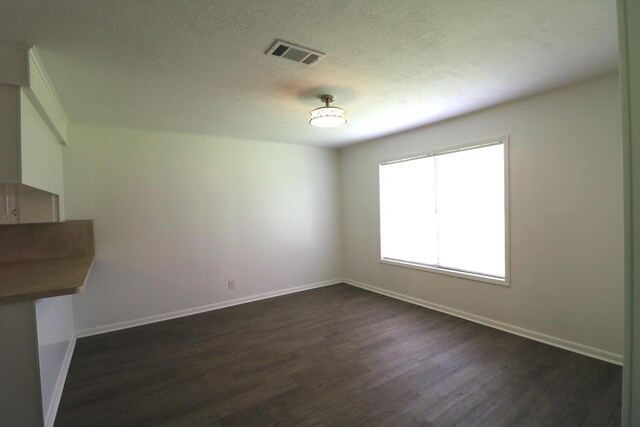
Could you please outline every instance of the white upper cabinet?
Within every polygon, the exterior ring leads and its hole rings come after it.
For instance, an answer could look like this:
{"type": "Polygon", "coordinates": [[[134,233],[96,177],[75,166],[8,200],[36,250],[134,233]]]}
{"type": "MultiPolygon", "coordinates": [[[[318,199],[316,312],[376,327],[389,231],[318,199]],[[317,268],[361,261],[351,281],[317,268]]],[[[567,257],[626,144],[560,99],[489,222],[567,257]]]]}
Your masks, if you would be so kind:
{"type": "Polygon", "coordinates": [[[23,87],[20,92],[20,129],[21,165],[22,183],[43,190],[60,195],[63,193],[62,152],[62,147],[56,137],[51,131],[26,94],[23,87]]]}
{"type": "Polygon", "coordinates": [[[0,224],[47,222],[56,222],[64,219],[61,211],[63,192],[62,145],[66,137],[66,118],[34,51],[30,54],[28,50],[0,45],[0,58],[7,60],[0,63],[0,199],[0,224]]]}

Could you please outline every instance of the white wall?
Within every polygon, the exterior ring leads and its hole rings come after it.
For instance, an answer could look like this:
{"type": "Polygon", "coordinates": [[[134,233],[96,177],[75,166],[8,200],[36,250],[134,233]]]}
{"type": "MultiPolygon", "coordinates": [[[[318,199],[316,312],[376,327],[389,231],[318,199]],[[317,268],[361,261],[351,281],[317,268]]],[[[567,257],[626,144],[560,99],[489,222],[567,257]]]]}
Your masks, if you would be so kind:
{"type": "Polygon", "coordinates": [[[293,287],[340,278],[340,219],[338,154],[335,150],[253,141],[138,131],[73,124],[69,129],[70,144],[63,149],[67,219],[94,218],[97,258],[84,292],[73,297],[76,329],[80,331],[293,287]],[[235,280],[236,289],[228,290],[227,280],[235,280]]]}
{"type": "Polygon", "coordinates": [[[342,149],[339,158],[333,150],[242,140],[147,132],[83,125],[70,126],[70,144],[63,148],[67,218],[95,218],[97,260],[85,291],[74,297],[75,327],[80,332],[109,325],[341,277],[453,309],[618,356],[622,353],[622,162],[618,76],[610,76],[495,107],[420,129],[342,149]],[[511,284],[509,288],[379,263],[378,196],[377,171],[379,161],[445,147],[478,141],[509,134],[511,142],[511,284]],[[237,290],[226,289],[229,279],[236,280],[237,290]]]}
{"type": "Polygon", "coordinates": [[[620,103],[617,75],[592,81],[506,104],[409,132],[341,149],[344,274],[346,278],[442,306],[619,355],[623,345],[623,234],[622,211],[622,155],[620,103]],[[379,263],[378,162],[444,147],[481,141],[504,135],[510,135],[511,288],[379,263]]]}

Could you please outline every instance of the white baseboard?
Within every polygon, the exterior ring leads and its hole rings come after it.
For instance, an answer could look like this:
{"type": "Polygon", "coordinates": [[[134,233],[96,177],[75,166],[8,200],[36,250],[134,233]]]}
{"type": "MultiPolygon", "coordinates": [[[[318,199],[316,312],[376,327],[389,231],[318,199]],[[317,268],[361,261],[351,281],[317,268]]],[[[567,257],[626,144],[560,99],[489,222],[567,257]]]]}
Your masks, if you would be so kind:
{"type": "Polygon", "coordinates": [[[448,307],[403,294],[370,285],[350,279],[344,278],[342,282],[364,289],[420,306],[441,312],[487,326],[560,348],[608,362],[619,365],[623,365],[623,356],[621,355],[552,336],[508,324],[448,307]]]}
{"type": "Polygon", "coordinates": [[[61,370],[58,376],[55,387],[53,396],[45,417],[45,427],[53,427],[61,399],[64,386],[67,376],[76,342],[76,337],[74,336],[70,340],[66,351],[61,370]]]}
{"type": "Polygon", "coordinates": [[[321,287],[329,286],[341,283],[342,279],[335,279],[298,286],[235,299],[172,312],[127,321],[76,331],[76,337],[80,338],[129,328],[172,319],[191,315],[224,308],[232,306],[294,293],[321,287]]]}

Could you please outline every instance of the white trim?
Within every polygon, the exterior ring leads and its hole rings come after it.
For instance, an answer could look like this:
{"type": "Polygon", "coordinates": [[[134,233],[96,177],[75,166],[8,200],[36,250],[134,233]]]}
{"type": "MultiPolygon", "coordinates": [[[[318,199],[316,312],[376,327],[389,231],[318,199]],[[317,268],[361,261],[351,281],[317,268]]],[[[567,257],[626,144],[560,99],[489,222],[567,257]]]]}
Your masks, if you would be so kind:
{"type": "Polygon", "coordinates": [[[550,345],[594,358],[618,365],[622,365],[623,359],[622,355],[610,352],[552,336],[476,315],[410,296],[363,283],[355,280],[345,278],[341,280],[347,284],[420,306],[441,312],[510,333],[550,345]]]}
{"type": "Polygon", "coordinates": [[[25,94],[30,100],[45,122],[61,144],[66,144],[67,138],[67,127],[69,122],[69,118],[51,82],[44,66],[35,47],[32,47],[28,53],[28,62],[29,84],[22,88],[25,94]]]}
{"type": "Polygon", "coordinates": [[[340,279],[333,279],[284,289],[225,301],[177,311],[130,320],[82,330],[76,332],[76,337],[78,338],[96,335],[148,324],[215,310],[246,303],[280,296],[312,289],[338,284],[343,281],[340,279]]]}
{"type": "Polygon", "coordinates": [[[504,135],[498,137],[486,139],[477,142],[460,144],[450,146],[446,145],[438,148],[427,151],[414,154],[400,156],[378,162],[380,166],[423,158],[430,157],[452,153],[454,152],[467,150],[501,144],[509,144],[509,135],[504,135]]]}
{"type": "Polygon", "coordinates": [[[63,390],[66,380],[76,342],[76,338],[74,335],[69,342],[60,372],[55,385],[53,396],[48,409],[47,408],[45,419],[44,418],[45,427],[53,427],[59,406],[61,399],[63,390]]]}
{"type": "Polygon", "coordinates": [[[511,259],[510,255],[511,249],[511,234],[510,230],[511,218],[510,191],[510,150],[511,144],[510,135],[502,136],[504,151],[504,165],[505,163],[504,176],[504,203],[505,211],[504,215],[505,227],[505,285],[510,287],[511,281],[511,259]]]}
{"type": "Polygon", "coordinates": [[[507,287],[511,287],[510,270],[510,135],[504,135],[498,137],[487,139],[477,142],[445,147],[411,155],[406,155],[379,162],[378,167],[378,228],[379,238],[378,243],[379,263],[420,270],[438,274],[442,274],[507,287]],[[504,174],[504,214],[505,240],[504,244],[505,254],[505,278],[497,278],[476,273],[452,270],[402,260],[386,258],[382,257],[382,234],[381,227],[382,205],[380,186],[380,170],[382,166],[429,157],[442,155],[456,152],[492,146],[501,144],[503,148],[504,174]]]}
{"type": "Polygon", "coordinates": [[[477,281],[492,284],[508,287],[511,285],[506,280],[469,272],[465,272],[440,268],[436,266],[431,266],[397,260],[387,259],[389,258],[384,258],[378,261],[380,263],[425,271],[434,273],[447,275],[469,280],[477,281]]]}
{"type": "Polygon", "coordinates": [[[48,75],[40,57],[35,46],[33,46],[29,51],[29,56],[33,61],[34,64],[44,83],[46,88],[52,99],[56,108],[60,114],[67,123],[69,122],[69,117],[60,100],[48,75]]]}

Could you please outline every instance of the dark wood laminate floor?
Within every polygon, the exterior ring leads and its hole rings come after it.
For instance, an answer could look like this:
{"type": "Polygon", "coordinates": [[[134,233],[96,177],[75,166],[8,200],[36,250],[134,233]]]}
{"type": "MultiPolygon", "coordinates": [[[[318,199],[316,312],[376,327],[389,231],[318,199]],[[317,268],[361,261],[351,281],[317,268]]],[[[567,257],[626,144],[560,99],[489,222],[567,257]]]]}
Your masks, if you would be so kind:
{"type": "Polygon", "coordinates": [[[55,426],[177,426],[360,425],[405,426],[618,426],[620,422],[621,388],[621,368],[616,366],[346,285],[337,285],[82,339],[77,342],[55,426]]]}

